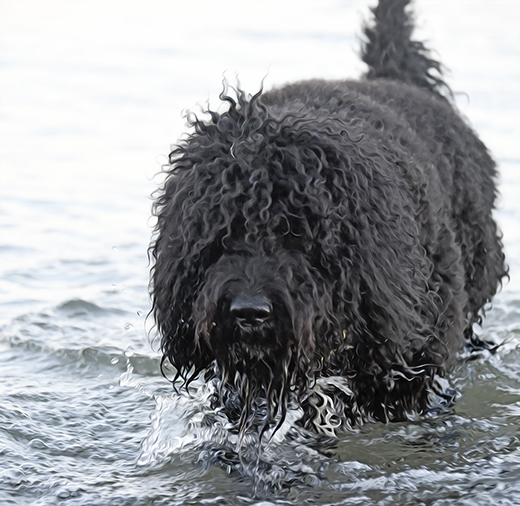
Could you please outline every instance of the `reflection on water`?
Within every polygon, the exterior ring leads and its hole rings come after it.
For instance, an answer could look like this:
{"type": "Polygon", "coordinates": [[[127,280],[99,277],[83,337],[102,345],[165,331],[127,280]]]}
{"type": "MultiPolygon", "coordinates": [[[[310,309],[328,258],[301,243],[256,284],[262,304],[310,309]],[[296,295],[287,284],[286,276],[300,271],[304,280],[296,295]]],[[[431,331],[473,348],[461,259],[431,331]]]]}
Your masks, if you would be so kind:
{"type": "Polygon", "coordinates": [[[266,86],[307,77],[339,78],[359,75],[363,69],[354,51],[362,15],[367,13],[367,1],[300,1],[296,13],[293,2],[206,0],[191,2],[133,2],[0,1],[0,70],[2,77],[0,125],[0,504],[13,505],[279,504],[408,505],[520,504],[520,176],[520,101],[518,68],[520,4],[513,2],[468,2],[445,0],[416,2],[423,37],[429,38],[452,73],[451,84],[469,95],[457,95],[458,104],[494,153],[500,165],[502,198],[497,217],[503,230],[511,276],[480,332],[484,338],[500,345],[496,353],[486,352],[460,364],[450,380],[461,395],[453,409],[398,424],[367,424],[337,438],[321,438],[295,427],[298,411],[260,452],[255,437],[247,437],[238,453],[236,436],[226,428],[226,419],[208,405],[212,387],[197,383],[190,394],[176,395],[160,373],[157,344],[147,338],[149,302],[147,292],[150,194],[157,185],[152,177],[166,160],[169,145],[182,133],[181,110],[218,95],[223,70],[231,79],[237,70],[243,87],[254,92],[267,74],[266,86]]]}

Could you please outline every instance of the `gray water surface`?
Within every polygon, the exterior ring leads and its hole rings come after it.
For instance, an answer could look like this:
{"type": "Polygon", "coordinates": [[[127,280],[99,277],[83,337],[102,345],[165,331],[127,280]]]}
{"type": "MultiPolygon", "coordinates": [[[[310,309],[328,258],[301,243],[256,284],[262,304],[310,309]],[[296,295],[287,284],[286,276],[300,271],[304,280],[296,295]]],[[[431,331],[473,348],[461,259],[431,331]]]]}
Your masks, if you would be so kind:
{"type": "Polygon", "coordinates": [[[418,417],[405,423],[366,425],[338,438],[322,439],[287,425],[264,450],[258,463],[255,440],[247,440],[241,457],[234,452],[236,442],[207,404],[208,389],[198,382],[190,395],[177,396],[160,373],[158,347],[150,336],[147,247],[152,227],[149,196],[161,181],[153,177],[166,161],[170,146],[184,131],[182,112],[208,101],[215,106],[224,74],[251,92],[285,82],[314,77],[338,79],[357,76],[365,70],[356,53],[361,22],[368,12],[368,1],[97,0],[0,0],[0,505],[269,505],[273,504],[380,505],[520,505],[520,21],[520,1],[418,0],[419,38],[427,39],[451,72],[448,79],[457,96],[457,103],[499,162],[501,198],[496,216],[502,228],[511,275],[478,333],[500,345],[497,354],[483,354],[458,366],[449,380],[461,394],[452,411],[418,417]]]}

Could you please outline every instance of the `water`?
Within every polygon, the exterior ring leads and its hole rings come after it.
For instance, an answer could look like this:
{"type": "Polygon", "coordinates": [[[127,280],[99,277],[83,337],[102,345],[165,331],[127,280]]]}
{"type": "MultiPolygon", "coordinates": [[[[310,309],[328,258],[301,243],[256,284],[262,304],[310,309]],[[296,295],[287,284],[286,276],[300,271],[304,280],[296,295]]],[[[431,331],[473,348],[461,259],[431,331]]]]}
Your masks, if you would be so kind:
{"type": "Polygon", "coordinates": [[[498,296],[480,334],[501,345],[496,355],[485,354],[459,366],[452,379],[461,396],[452,411],[396,424],[368,424],[339,438],[320,439],[286,425],[257,460],[255,441],[247,440],[241,457],[234,451],[236,443],[220,418],[207,407],[208,388],[197,383],[191,396],[176,397],[160,372],[157,345],[148,337],[147,246],[150,235],[150,195],[160,180],[152,180],[184,127],[181,112],[207,100],[215,104],[223,74],[238,76],[243,87],[255,92],[264,76],[266,86],[307,77],[339,78],[359,75],[364,70],[355,53],[361,20],[367,13],[366,1],[306,1],[260,1],[54,1],[0,0],[0,505],[255,505],[286,504],[368,505],[520,505],[520,141],[520,4],[515,1],[417,1],[421,37],[429,39],[451,71],[449,81],[459,94],[456,101],[493,152],[500,165],[502,196],[497,216],[504,235],[512,279],[498,296]]]}

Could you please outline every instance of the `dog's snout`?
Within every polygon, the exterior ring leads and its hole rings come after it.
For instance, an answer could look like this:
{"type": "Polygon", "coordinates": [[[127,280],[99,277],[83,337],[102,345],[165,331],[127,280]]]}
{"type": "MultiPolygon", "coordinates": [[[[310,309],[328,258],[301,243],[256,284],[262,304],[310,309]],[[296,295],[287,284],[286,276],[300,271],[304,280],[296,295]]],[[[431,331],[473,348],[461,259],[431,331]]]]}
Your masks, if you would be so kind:
{"type": "Polygon", "coordinates": [[[272,306],[269,300],[263,296],[241,296],[234,299],[231,304],[230,309],[231,314],[236,320],[239,325],[251,327],[260,325],[265,322],[270,318],[272,311],[272,306]]]}

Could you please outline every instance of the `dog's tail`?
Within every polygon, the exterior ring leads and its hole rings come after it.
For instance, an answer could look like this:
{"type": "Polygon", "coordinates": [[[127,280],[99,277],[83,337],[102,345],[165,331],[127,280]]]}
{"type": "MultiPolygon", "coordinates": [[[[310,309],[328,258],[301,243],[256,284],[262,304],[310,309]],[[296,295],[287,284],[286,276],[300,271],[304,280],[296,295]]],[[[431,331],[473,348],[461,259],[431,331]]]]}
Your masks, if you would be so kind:
{"type": "Polygon", "coordinates": [[[451,91],[443,79],[443,65],[431,57],[430,53],[422,42],[412,40],[411,36],[414,28],[414,22],[413,15],[406,10],[410,0],[379,0],[378,5],[372,9],[375,20],[373,26],[365,25],[364,32],[366,39],[363,45],[362,59],[370,67],[365,77],[369,79],[384,78],[396,80],[420,87],[442,96],[451,96],[451,91]]]}

